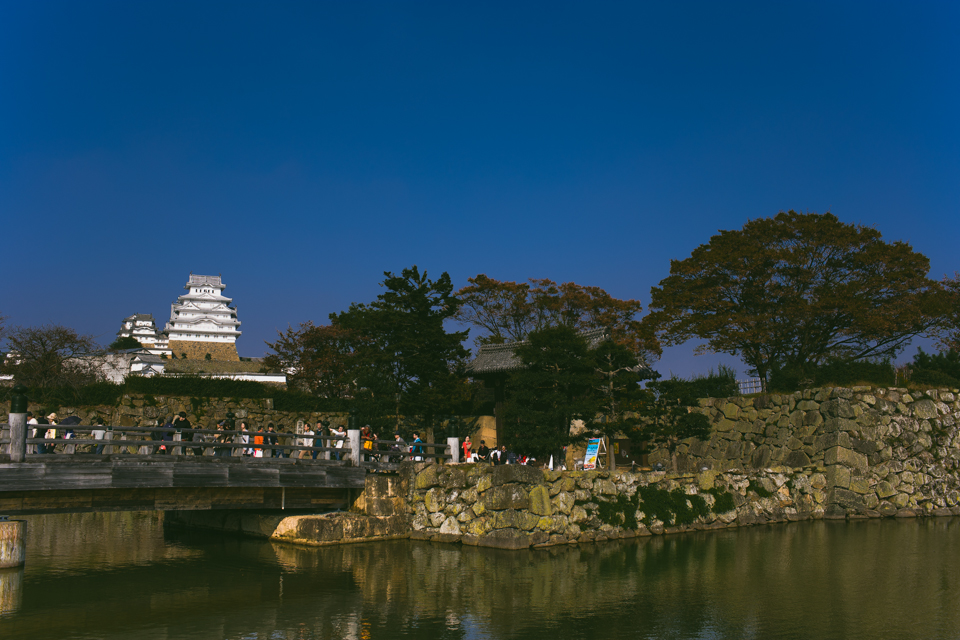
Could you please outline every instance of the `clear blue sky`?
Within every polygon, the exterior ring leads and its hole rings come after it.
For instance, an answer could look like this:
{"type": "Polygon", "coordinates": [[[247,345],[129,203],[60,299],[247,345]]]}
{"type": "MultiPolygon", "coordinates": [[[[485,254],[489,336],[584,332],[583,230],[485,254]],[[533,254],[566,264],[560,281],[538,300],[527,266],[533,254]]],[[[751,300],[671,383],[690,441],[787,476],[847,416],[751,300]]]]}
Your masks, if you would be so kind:
{"type": "MultiPolygon", "coordinates": [[[[538,2],[172,2],[0,0],[0,219],[5,248],[0,280],[0,310],[15,324],[61,323],[109,342],[126,314],[153,313],[162,326],[189,273],[222,274],[242,320],[241,355],[261,355],[278,330],[374,299],[383,273],[416,264],[436,276],[447,270],[459,286],[478,273],[509,280],[543,277],[603,287],[617,297],[649,301],[649,289],[669,273],[669,259],[682,259],[716,232],[788,209],[834,213],[845,221],[877,226],[887,240],[905,240],[931,259],[933,278],[960,269],[960,2],[538,2]]],[[[719,360],[682,347],[670,350],[658,367],[663,373],[704,371],[719,360]]]]}

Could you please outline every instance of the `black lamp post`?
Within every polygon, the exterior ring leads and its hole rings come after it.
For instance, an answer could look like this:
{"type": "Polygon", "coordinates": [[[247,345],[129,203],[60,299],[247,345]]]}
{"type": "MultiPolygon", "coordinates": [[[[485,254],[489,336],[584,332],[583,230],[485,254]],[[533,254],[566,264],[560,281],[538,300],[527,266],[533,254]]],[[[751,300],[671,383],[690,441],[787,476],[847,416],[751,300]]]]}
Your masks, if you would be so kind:
{"type": "Polygon", "coordinates": [[[28,410],[28,399],[26,395],[27,389],[25,385],[18,383],[13,388],[13,394],[11,398],[11,404],[10,413],[19,414],[25,414],[28,410]]]}

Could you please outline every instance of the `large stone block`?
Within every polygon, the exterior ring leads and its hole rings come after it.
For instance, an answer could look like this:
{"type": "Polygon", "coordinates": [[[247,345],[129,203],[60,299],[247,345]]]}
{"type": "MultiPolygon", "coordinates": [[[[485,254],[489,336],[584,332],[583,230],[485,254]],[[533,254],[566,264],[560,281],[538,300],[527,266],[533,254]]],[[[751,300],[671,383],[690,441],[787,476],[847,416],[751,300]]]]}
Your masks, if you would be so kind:
{"type": "Polygon", "coordinates": [[[574,494],[568,492],[561,492],[552,499],[552,503],[554,508],[564,514],[570,514],[575,504],[574,494]]]}
{"type": "Polygon", "coordinates": [[[530,511],[539,516],[548,516],[553,514],[553,507],[547,487],[543,485],[538,485],[529,491],[530,511]]]}
{"type": "Polygon", "coordinates": [[[849,488],[851,480],[851,474],[850,469],[842,465],[832,465],[826,468],[826,472],[827,486],[844,488],[845,489],[849,488]]]}
{"type": "Polygon", "coordinates": [[[512,465],[499,465],[495,467],[491,475],[491,479],[494,486],[504,485],[510,483],[533,484],[539,484],[544,482],[544,478],[543,471],[532,466],[512,465]]]}
{"type": "Polygon", "coordinates": [[[867,467],[867,457],[850,449],[844,447],[836,446],[826,450],[824,458],[825,464],[830,465],[837,464],[844,465],[855,468],[859,470],[865,470],[867,467]]]}
{"type": "Polygon", "coordinates": [[[447,465],[445,472],[440,478],[441,485],[447,488],[462,488],[467,486],[467,475],[464,470],[456,467],[447,465]]]}
{"type": "Polygon", "coordinates": [[[936,405],[933,400],[925,399],[916,401],[912,404],[911,408],[914,416],[921,419],[931,419],[939,417],[936,405]]]}
{"type": "Polygon", "coordinates": [[[520,486],[516,484],[506,484],[508,485],[495,486],[482,494],[480,501],[486,508],[491,510],[514,509],[528,509],[530,504],[529,494],[520,486]]]}
{"type": "Polygon", "coordinates": [[[784,466],[795,468],[810,466],[811,461],[808,455],[802,451],[796,450],[797,451],[792,451],[783,459],[784,466]]]}
{"type": "Polygon", "coordinates": [[[437,486],[440,484],[440,480],[438,470],[438,466],[434,465],[430,465],[417,474],[414,485],[416,490],[422,490],[437,486]]]}
{"type": "Polygon", "coordinates": [[[442,511],[446,505],[446,496],[444,490],[439,488],[431,488],[426,494],[424,498],[424,502],[427,509],[430,513],[434,513],[442,511]]]}

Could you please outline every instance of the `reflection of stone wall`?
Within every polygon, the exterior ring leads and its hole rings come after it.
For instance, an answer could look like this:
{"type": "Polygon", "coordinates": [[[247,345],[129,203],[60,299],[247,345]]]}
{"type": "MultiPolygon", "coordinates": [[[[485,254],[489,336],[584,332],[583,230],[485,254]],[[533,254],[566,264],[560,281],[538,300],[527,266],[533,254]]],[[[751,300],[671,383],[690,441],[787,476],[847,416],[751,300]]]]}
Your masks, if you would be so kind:
{"type": "Polygon", "coordinates": [[[207,353],[210,353],[212,360],[235,361],[239,361],[239,357],[237,352],[235,343],[225,343],[177,340],[170,340],[169,347],[171,351],[177,358],[181,358],[185,352],[187,359],[193,360],[204,360],[207,353]]]}

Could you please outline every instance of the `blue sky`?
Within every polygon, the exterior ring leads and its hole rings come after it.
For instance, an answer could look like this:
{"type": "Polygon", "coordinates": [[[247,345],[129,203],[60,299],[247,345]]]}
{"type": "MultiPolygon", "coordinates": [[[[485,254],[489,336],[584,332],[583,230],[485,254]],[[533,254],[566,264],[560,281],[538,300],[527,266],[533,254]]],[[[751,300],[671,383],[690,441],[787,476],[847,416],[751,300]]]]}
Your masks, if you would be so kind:
{"type": "MultiPolygon", "coordinates": [[[[0,0],[0,216],[6,248],[0,288],[0,311],[14,324],[61,323],[109,342],[125,315],[152,312],[162,326],[189,273],[222,274],[242,320],[241,355],[260,356],[278,330],[375,298],[383,273],[415,264],[435,275],[447,270],[459,286],[478,272],[507,281],[541,277],[603,287],[615,296],[649,302],[649,290],[668,274],[670,259],[682,259],[717,232],[788,209],[834,213],[844,221],[876,226],[888,240],[905,240],[931,259],[931,278],[960,269],[956,248],[960,239],[960,4],[953,2],[672,2],[668,3],[224,2],[36,2],[0,0]]],[[[732,359],[693,355],[690,346],[668,350],[658,370],[687,375],[732,359]]]]}

